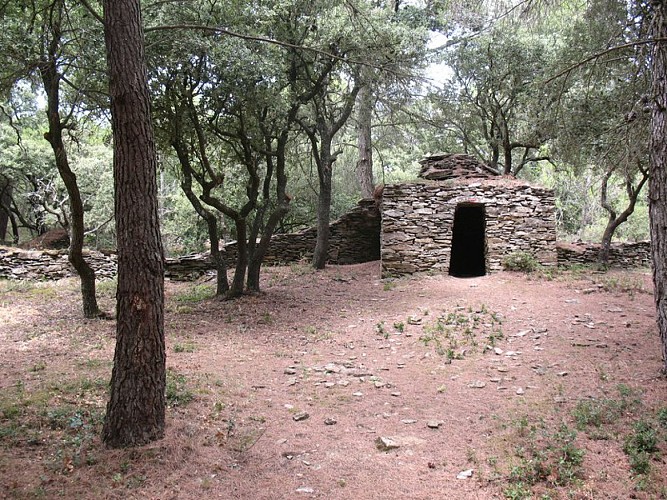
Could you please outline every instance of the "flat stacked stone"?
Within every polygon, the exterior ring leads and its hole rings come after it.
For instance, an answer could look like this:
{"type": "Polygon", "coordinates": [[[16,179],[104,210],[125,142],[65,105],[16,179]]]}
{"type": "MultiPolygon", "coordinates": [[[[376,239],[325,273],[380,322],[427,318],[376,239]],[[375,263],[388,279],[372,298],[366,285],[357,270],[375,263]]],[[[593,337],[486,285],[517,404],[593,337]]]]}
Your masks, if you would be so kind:
{"type": "Polygon", "coordinates": [[[483,179],[498,176],[497,172],[483,162],[471,155],[460,153],[441,153],[428,156],[419,161],[422,166],[419,175],[420,178],[432,180],[469,179],[483,179]]]}
{"type": "MultiPolygon", "coordinates": [[[[330,246],[328,262],[334,264],[352,264],[378,260],[380,256],[380,229],[381,221],[379,209],[374,198],[359,201],[357,206],[332,223],[330,227],[330,246]]],[[[0,246],[0,279],[53,280],[76,276],[76,272],[69,263],[66,250],[27,250],[0,246]]],[[[274,235],[264,261],[268,265],[283,264],[311,258],[315,245],[317,232],[315,227],[294,233],[274,235]]],[[[165,259],[165,275],[172,279],[192,279],[214,269],[209,252],[165,259]]],[[[116,255],[87,250],[84,254],[99,279],[113,278],[116,274],[117,264],[116,255]]],[[[229,242],[224,247],[225,262],[231,270],[236,263],[237,247],[236,242],[229,242]]]]}
{"type": "MultiPolygon", "coordinates": [[[[641,241],[637,242],[616,242],[611,244],[609,259],[609,265],[613,267],[627,268],[632,267],[649,267],[651,264],[651,245],[650,241],[641,241]]],[[[558,264],[563,266],[577,264],[581,264],[585,265],[597,263],[601,245],[597,243],[578,242],[574,243],[558,242],[557,246],[558,264]]]]}

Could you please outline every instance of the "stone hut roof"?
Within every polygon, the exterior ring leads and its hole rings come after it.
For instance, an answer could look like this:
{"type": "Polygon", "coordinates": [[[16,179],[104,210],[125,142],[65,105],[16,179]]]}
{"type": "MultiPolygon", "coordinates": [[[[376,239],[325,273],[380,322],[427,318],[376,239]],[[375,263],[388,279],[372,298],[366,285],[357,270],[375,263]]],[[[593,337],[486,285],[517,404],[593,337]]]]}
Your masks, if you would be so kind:
{"type": "Polygon", "coordinates": [[[483,162],[472,156],[467,154],[457,153],[443,153],[428,156],[419,161],[422,166],[418,176],[425,179],[434,180],[463,179],[484,179],[499,176],[497,172],[483,162]]]}

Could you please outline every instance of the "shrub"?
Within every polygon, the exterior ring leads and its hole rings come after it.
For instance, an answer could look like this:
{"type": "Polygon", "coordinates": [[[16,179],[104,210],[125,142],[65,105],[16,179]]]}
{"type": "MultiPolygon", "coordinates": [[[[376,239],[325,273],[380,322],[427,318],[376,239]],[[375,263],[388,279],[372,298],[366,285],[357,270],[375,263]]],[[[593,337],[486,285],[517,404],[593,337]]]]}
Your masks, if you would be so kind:
{"type": "Polygon", "coordinates": [[[503,262],[503,268],[508,271],[533,272],[539,268],[539,264],[534,256],[527,252],[514,252],[506,256],[503,262]]]}

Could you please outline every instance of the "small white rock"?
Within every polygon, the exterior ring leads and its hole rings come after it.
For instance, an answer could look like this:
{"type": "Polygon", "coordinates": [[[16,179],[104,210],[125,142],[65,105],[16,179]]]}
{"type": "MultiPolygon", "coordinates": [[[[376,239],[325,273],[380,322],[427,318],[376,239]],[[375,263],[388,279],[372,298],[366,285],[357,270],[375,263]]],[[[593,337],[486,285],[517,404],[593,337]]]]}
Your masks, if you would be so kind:
{"type": "Polygon", "coordinates": [[[472,469],[467,469],[469,470],[465,470],[458,473],[456,478],[459,479],[467,479],[471,477],[472,477],[474,470],[472,469]]]}

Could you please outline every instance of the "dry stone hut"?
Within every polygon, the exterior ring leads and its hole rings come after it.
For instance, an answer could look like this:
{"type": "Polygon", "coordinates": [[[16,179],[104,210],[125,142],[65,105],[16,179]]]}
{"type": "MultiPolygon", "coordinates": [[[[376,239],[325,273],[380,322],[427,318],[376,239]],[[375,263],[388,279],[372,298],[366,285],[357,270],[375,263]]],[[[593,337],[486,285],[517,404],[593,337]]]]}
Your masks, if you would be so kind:
{"type": "Polygon", "coordinates": [[[542,265],[554,267],[557,263],[555,207],[553,191],[500,175],[473,157],[465,154],[439,154],[421,160],[420,182],[385,185],[382,198],[381,256],[383,275],[397,275],[433,270],[461,277],[478,276],[501,269],[503,261],[509,255],[520,252],[530,254],[542,265]]]}

